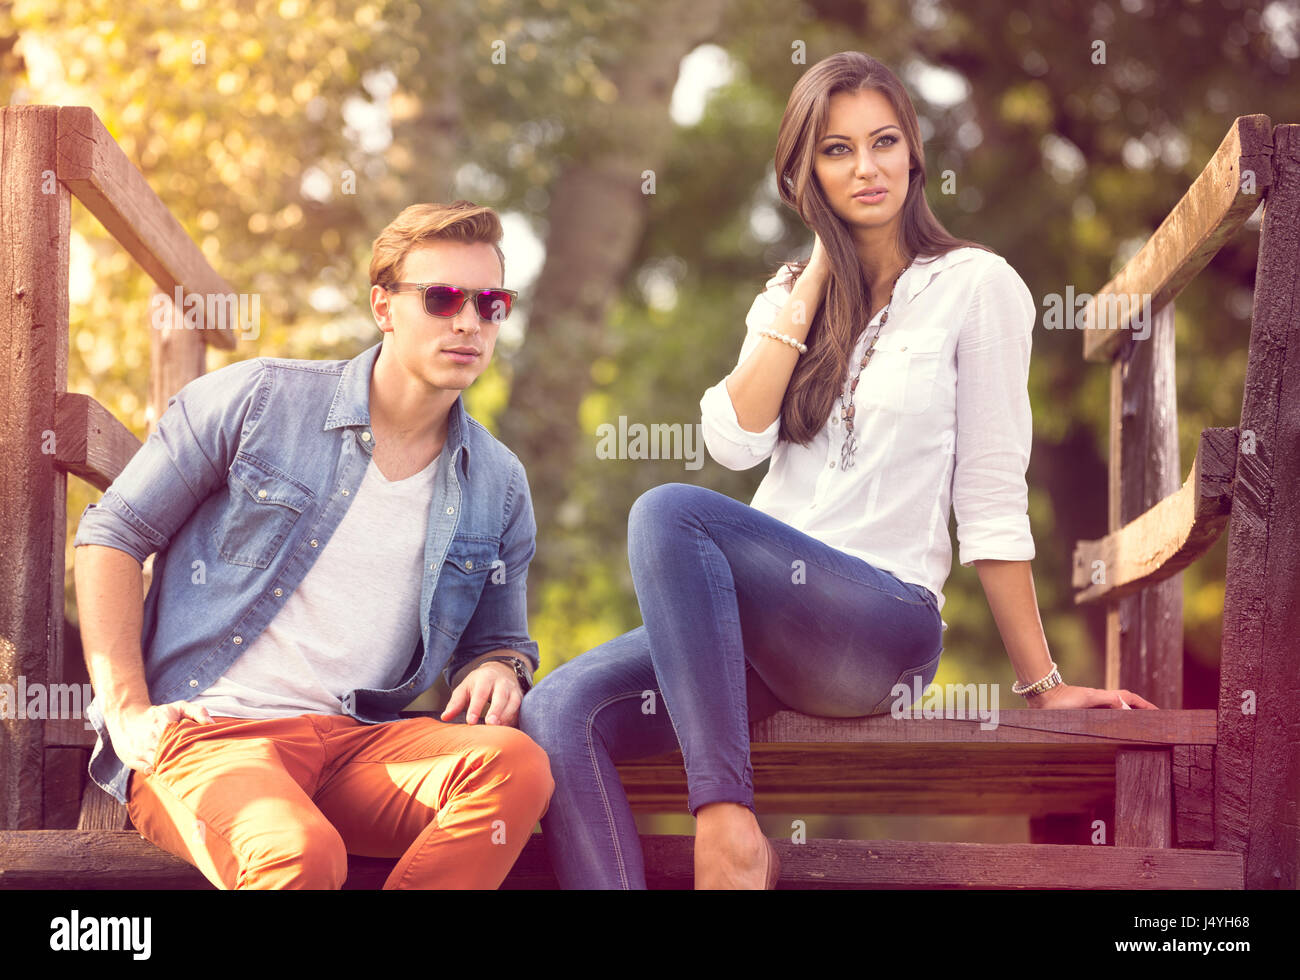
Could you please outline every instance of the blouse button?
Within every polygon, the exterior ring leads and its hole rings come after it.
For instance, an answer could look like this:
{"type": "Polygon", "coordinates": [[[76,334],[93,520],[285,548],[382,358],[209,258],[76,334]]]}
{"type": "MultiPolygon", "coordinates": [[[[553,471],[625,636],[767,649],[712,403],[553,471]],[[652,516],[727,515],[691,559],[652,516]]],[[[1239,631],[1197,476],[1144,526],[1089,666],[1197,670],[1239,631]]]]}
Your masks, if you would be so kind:
{"type": "Polygon", "coordinates": [[[243,640],[242,636],[237,635],[232,638],[232,642],[236,645],[242,644],[243,640]]]}
{"type": "Polygon", "coordinates": [[[268,495],[266,489],[258,489],[257,494],[258,498],[265,499],[268,495]]]}
{"type": "Polygon", "coordinates": [[[343,489],[342,491],[342,495],[346,497],[350,495],[350,491],[347,489],[343,489]]]}
{"type": "Polygon", "coordinates": [[[191,679],[189,682],[189,687],[194,688],[198,686],[198,683],[196,679],[191,679]]]}
{"type": "Polygon", "coordinates": [[[318,540],[313,538],[310,542],[310,546],[314,548],[318,547],[318,540]]]}
{"type": "Polygon", "coordinates": [[[365,442],[369,442],[371,439],[371,433],[367,431],[362,433],[360,438],[365,442]]]}
{"type": "Polygon", "coordinates": [[[282,588],[277,588],[273,590],[276,597],[281,597],[283,593],[282,588]]]}
{"type": "Polygon", "coordinates": [[[833,469],[837,466],[836,465],[835,461],[831,461],[829,464],[829,468],[833,469]]]}

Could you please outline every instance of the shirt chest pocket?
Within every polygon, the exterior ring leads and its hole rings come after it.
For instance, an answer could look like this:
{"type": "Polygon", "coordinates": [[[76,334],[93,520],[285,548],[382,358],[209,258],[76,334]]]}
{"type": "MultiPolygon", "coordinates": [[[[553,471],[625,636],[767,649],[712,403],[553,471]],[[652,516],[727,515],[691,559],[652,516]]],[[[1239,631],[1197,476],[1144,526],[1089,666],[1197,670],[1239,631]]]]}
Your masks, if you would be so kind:
{"type": "Polygon", "coordinates": [[[236,457],[228,473],[228,495],[227,504],[214,530],[215,543],[222,558],[233,564],[259,568],[267,568],[313,498],[312,491],[273,467],[241,452],[236,457]]]}
{"type": "Polygon", "coordinates": [[[430,624],[449,636],[458,639],[475,611],[485,588],[500,588],[504,583],[504,564],[499,560],[500,540],[491,537],[460,535],[451,540],[435,589],[430,624]]]}
{"type": "Polygon", "coordinates": [[[860,381],[857,393],[867,407],[885,409],[907,415],[920,414],[931,406],[948,332],[940,328],[926,328],[883,335],[877,341],[870,362],[860,381]]]}

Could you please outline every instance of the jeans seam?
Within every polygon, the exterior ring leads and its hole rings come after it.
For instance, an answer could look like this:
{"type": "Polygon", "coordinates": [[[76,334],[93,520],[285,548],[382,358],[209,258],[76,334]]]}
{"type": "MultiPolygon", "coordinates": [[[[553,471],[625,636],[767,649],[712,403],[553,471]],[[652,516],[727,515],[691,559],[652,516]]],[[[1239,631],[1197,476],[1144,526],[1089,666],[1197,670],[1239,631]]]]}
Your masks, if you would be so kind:
{"type": "Polygon", "coordinates": [[[633,691],[610,696],[593,707],[584,724],[584,735],[590,760],[613,843],[619,878],[625,891],[630,888],[625,863],[619,841],[618,831],[609,802],[609,797],[602,776],[594,748],[593,733],[596,715],[604,708],[618,701],[640,696],[640,692],[633,691]]]}

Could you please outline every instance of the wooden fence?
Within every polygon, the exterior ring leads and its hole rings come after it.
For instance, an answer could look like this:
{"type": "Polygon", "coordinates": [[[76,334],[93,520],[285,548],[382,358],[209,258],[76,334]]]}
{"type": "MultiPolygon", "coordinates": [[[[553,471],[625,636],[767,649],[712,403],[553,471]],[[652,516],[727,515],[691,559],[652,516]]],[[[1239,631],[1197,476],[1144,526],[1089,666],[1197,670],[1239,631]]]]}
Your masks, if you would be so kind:
{"type": "MultiPolygon", "coordinates": [[[[1300,128],[1255,115],[1237,118],[1214,156],[1147,243],[1087,304],[1082,334],[1084,359],[1110,364],[1109,529],[1104,538],[1078,543],[1074,558],[1075,601],[1107,604],[1106,685],[1140,691],[1164,711],[1004,709],[997,728],[984,731],[978,718],[824,719],[783,711],[750,727],[759,811],[786,813],[1030,814],[1033,842],[1022,844],[880,841],[780,841],[784,887],[1296,888],[1300,845],[1300,494],[1300,142],[1300,128]],[[1181,484],[1174,377],[1173,299],[1262,202],[1264,206],[1244,396],[1238,426],[1206,429],[1181,484]],[[1207,549],[1227,525],[1229,540],[1218,710],[1182,710],[1181,570],[1207,549]],[[1125,296],[1150,298],[1147,321],[1140,302],[1124,307],[1125,296]],[[1152,330],[1144,342],[1134,328],[1145,321],[1152,330]]],[[[3,248],[0,332],[6,354],[0,437],[6,464],[0,495],[4,581],[0,589],[0,684],[62,682],[66,473],[107,487],[139,442],[93,398],[66,393],[69,213],[73,196],[87,206],[166,293],[231,293],[89,108],[19,107],[0,110],[0,244],[3,248]]],[[[0,887],[206,887],[200,873],[128,830],[125,812],[84,775],[91,740],[80,719],[0,719],[0,887]]],[[[150,394],[157,418],[171,393],[203,371],[204,344],[234,345],[228,330],[156,330],[150,394]]],[[[635,808],[682,811],[686,799],[681,757],[676,753],[619,766],[635,808]]],[[[690,887],[691,839],[655,836],[644,838],[650,883],[660,887],[690,887]]],[[[533,838],[506,884],[515,887],[554,885],[540,841],[533,838]]],[[[348,887],[377,886],[393,862],[354,857],[348,887]]]]}

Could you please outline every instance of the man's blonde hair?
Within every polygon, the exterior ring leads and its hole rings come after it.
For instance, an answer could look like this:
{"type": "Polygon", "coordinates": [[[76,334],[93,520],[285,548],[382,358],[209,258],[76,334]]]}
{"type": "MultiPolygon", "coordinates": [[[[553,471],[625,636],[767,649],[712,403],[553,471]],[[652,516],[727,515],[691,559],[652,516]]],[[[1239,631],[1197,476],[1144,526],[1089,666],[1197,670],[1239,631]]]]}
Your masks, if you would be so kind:
{"type": "Polygon", "coordinates": [[[431,241],[453,241],[467,244],[486,243],[493,246],[501,263],[504,278],[504,256],[499,244],[503,231],[499,216],[493,209],[462,200],[448,204],[426,203],[408,206],[381,232],[374,242],[369,272],[371,285],[387,287],[401,280],[404,260],[411,250],[431,241]]]}

